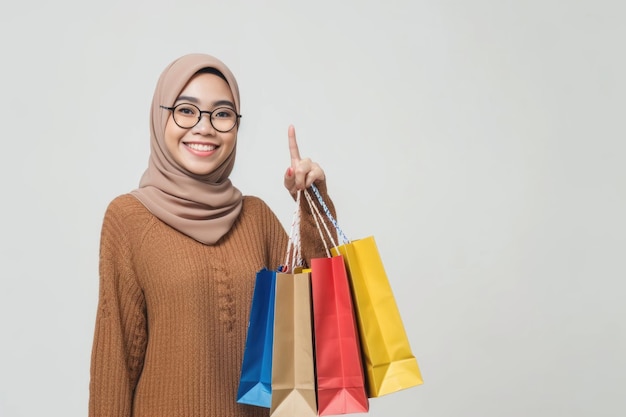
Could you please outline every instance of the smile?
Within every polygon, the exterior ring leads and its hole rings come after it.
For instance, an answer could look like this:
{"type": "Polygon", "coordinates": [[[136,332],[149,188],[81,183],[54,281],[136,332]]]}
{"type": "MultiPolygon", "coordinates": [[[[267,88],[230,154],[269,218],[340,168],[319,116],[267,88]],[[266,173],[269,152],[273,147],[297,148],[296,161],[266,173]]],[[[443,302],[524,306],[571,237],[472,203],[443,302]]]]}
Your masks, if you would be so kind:
{"type": "Polygon", "coordinates": [[[209,152],[214,150],[218,148],[217,147],[216,145],[209,144],[191,143],[186,143],[185,145],[193,150],[201,152],[209,152]]]}

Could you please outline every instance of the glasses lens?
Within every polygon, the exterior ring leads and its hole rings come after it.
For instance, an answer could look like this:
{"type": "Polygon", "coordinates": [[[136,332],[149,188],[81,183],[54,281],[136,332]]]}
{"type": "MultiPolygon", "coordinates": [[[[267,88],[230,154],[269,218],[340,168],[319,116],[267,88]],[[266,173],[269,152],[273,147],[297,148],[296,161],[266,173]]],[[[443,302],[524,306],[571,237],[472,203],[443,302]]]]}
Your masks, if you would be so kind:
{"type": "Polygon", "coordinates": [[[236,112],[232,109],[227,107],[221,107],[216,109],[212,112],[211,119],[212,124],[215,129],[222,132],[227,132],[231,130],[235,125],[237,121],[237,116],[236,112]]]}
{"type": "Polygon", "coordinates": [[[183,128],[190,128],[194,126],[198,123],[200,114],[200,110],[195,106],[191,104],[183,103],[175,106],[173,113],[174,120],[176,124],[183,128]]]}

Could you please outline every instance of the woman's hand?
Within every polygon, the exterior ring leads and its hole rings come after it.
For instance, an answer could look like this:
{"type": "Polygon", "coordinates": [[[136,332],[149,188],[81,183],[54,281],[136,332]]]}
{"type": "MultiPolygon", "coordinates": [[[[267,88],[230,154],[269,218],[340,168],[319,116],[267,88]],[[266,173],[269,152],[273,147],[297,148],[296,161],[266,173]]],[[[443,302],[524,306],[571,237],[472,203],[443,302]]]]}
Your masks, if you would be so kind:
{"type": "Polygon", "coordinates": [[[287,189],[294,198],[298,190],[303,190],[309,187],[314,183],[325,179],[325,174],[322,168],[316,163],[307,158],[302,159],[300,156],[295,133],[295,128],[290,124],[288,131],[289,148],[291,159],[291,165],[286,171],[284,179],[284,184],[287,189]]]}

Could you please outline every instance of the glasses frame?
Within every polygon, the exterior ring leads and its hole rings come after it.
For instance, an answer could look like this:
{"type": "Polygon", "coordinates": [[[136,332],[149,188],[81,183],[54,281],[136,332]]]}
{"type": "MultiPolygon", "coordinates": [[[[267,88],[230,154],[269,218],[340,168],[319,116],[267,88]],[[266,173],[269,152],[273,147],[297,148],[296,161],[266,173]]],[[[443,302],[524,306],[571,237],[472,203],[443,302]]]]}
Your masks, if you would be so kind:
{"type": "Polygon", "coordinates": [[[209,121],[212,127],[217,131],[221,133],[226,133],[232,131],[239,123],[239,119],[242,118],[242,115],[237,113],[235,110],[230,107],[225,106],[221,106],[211,111],[202,110],[197,106],[191,103],[180,103],[175,106],[170,107],[162,105],[160,105],[161,108],[172,112],[172,117],[177,126],[183,129],[191,129],[195,127],[201,120],[203,114],[209,114],[209,121]],[[193,126],[187,127],[181,126],[176,120],[174,113],[177,107],[182,106],[180,105],[192,106],[196,108],[199,112],[198,117],[196,122],[193,126]],[[213,122],[212,114],[220,110],[221,109],[227,109],[235,112],[236,117],[235,121],[233,125],[230,129],[226,130],[221,130],[216,127],[213,122]]]}

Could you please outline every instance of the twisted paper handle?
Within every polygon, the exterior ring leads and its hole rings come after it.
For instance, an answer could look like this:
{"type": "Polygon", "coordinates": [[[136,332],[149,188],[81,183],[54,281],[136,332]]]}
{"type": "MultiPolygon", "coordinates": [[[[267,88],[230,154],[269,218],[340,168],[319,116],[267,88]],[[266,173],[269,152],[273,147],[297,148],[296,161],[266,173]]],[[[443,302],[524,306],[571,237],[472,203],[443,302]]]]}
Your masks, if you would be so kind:
{"type": "Polygon", "coordinates": [[[300,211],[300,201],[301,191],[298,189],[296,199],[296,208],[293,215],[288,243],[284,265],[278,267],[279,272],[284,272],[293,271],[298,266],[302,265],[301,245],[300,236],[300,220],[301,216],[300,211]]]}
{"type": "Polygon", "coordinates": [[[320,226],[320,221],[325,230],[327,238],[329,239],[332,246],[333,247],[337,246],[334,239],[327,226],[324,218],[315,204],[308,190],[305,190],[305,197],[311,211],[312,216],[314,220],[321,239],[323,243],[328,258],[332,257],[331,256],[327,242],[321,227],[320,226]]]}
{"type": "Polygon", "coordinates": [[[334,226],[337,231],[339,237],[341,238],[342,244],[350,243],[350,241],[340,228],[337,222],[332,215],[329,210],[322,198],[322,197],[317,188],[313,183],[310,187],[316,196],[318,201],[319,202],[327,217],[331,222],[334,226]]]}

